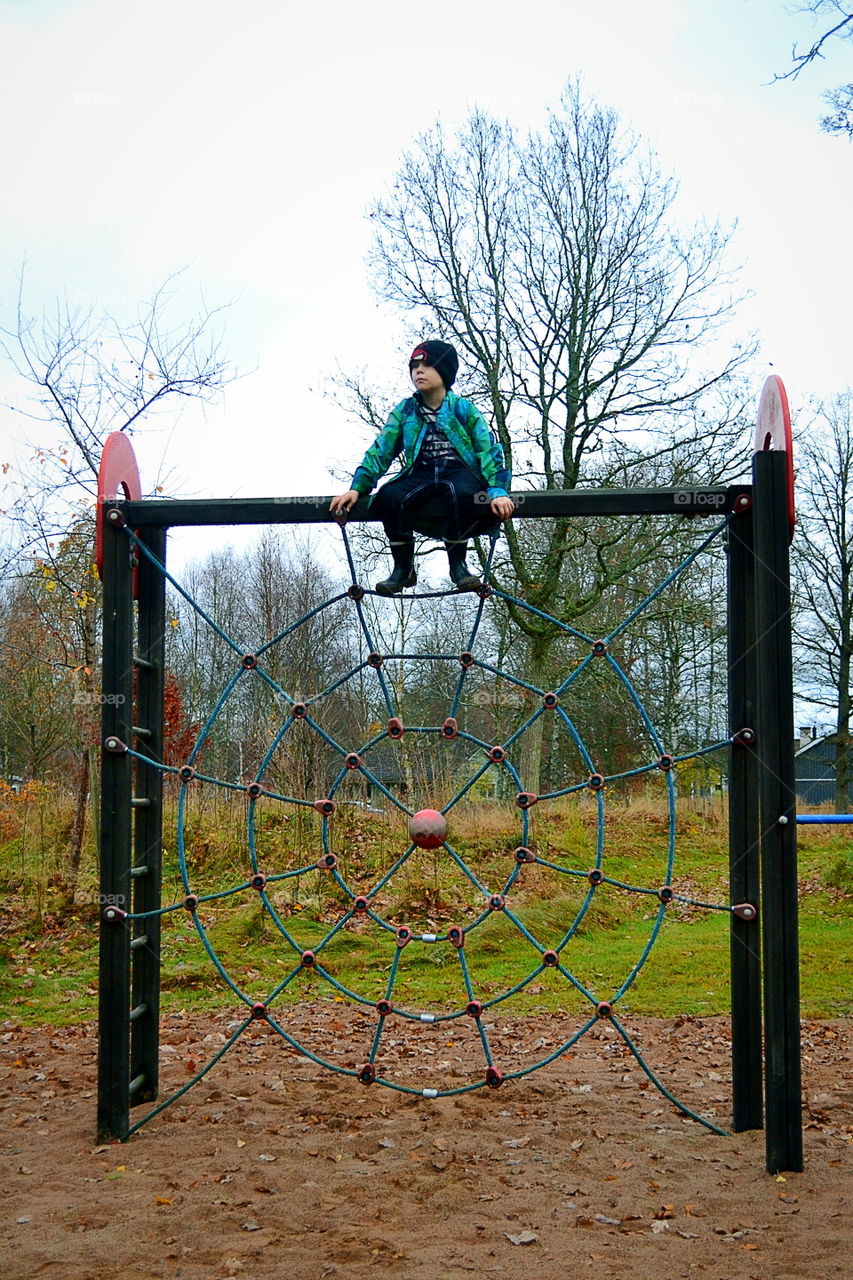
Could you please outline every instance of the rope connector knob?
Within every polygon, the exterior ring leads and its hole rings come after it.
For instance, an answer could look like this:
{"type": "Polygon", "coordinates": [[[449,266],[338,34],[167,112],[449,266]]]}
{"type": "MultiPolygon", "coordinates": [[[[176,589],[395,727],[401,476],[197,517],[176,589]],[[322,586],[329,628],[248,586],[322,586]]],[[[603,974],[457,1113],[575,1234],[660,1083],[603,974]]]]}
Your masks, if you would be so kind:
{"type": "Polygon", "coordinates": [[[293,704],[290,711],[291,717],[295,720],[300,720],[305,719],[308,713],[306,703],[299,701],[293,704]]]}
{"type": "Polygon", "coordinates": [[[199,903],[199,896],[191,893],[186,895],[183,901],[183,905],[188,912],[193,913],[197,910],[199,903]]]}
{"type": "Polygon", "coordinates": [[[253,781],[245,786],[246,792],[251,799],[256,799],[263,795],[264,789],[262,784],[257,781],[253,781]]]}
{"type": "Polygon", "coordinates": [[[537,803],[539,798],[537,794],[532,792],[522,791],[517,794],[516,799],[516,804],[518,808],[526,810],[532,807],[537,803]]]}
{"type": "Polygon", "coordinates": [[[401,948],[407,945],[411,940],[413,936],[412,930],[407,926],[400,926],[396,931],[396,945],[401,948]]]}
{"type": "Polygon", "coordinates": [[[316,866],[319,871],[330,872],[337,866],[338,861],[337,856],[333,853],[326,853],[317,861],[316,866]]]}
{"type": "Polygon", "coordinates": [[[312,807],[319,813],[325,817],[328,817],[335,813],[336,807],[335,802],[330,799],[319,799],[314,801],[312,807]]]}
{"type": "Polygon", "coordinates": [[[504,909],[505,905],[505,898],[499,894],[489,895],[488,902],[489,909],[493,911],[499,911],[504,909]]]}
{"type": "Polygon", "coordinates": [[[253,653],[245,653],[241,659],[241,666],[246,670],[251,670],[256,668],[258,664],[258,657],[253,653]]]}
{"type": "Polygon", "coordinates": [[[114,904],[110,904],[104,907],[102,914],[103,920],[108,923],[120,923],[125,920],[127,916],[127,912],[114,904]]]}
{"type": "Polygon", "coordinates": [[[458,925],[453,925],[448,928],[447,935],[449,941],[455,948],[459,949],[464,946],[465,938],[465,931],[463,927],[458,925]]]}
{"type": "Polygon", "coordinates": [[[251,1016],[253,1020],[265,1020],[267,1017],[267,1010],[266,1005],[262,1002],[254,1002],[251,1007],[251,1016]]]}
{"type": "Polygon", "coordinates": [[[603,790],[605,782],[604,776],[597,772],[590,776],[586,784],[589,790],[594,791],[599,791],[603,790]]]}
{"type": "Polygon", "coordinates": [[[192,766],[187,764],[179,768],[178,773],[179,780],[183,783],[187,783],[193,780],[196,776],[196,771],[192,766]]]}
{"type": "Polygon", "coordinates": [[[365,1063],[358,1072],[358,1078],[361,1083],[365,1085],[370,1085],[376,1080],[376,1070],[373,1063],[365,1063]]]}
{"type": "Polygon", "coordinates": [[[392,1002],[386,998],[382,998],[376,1002],[376,1007],[377,1011],[382,1019],[394,1013],[394,1007],[392,1002]]]}
{"type": "Polygon", "coordinates": [[[754,922],[757,918],[758,912],[754,904],[748,903],[740,903],[731,907],[732,914],[738,918],[747,922],[754,922]]]}
{"type": "Polygon", "coordinates": [[[671,771],[675,763],[674,758],[671,754],[665,753],[662,754],[657,762],[657,767],[662,770],[660,771],[667,772],[671,771]]]}
{"type": "Polygon", "coordinates": [[[104,739],[104,750],[110,753],[117,754],[122,754],[127,752],[127,746],[121,739],[114,735],[110,735],[104,739]]]}
{"type": "Polygon", "coordinates": [[[386,728],[386,732],[391,739],[398,740],[402,738],[404,734],[404,725],[399,717],[393,717],[389,719],[386,728]]]}
{"type": "Polygon", "coordinates": [[[369,907],[369,902],[367,897],[363,895],[358,895],[353,901],[352,911],[356,913],[364,913],[368,911],[369,907]]]}
{"type": "Polygon", "coordinates": [[[543,705],[546,709],[555,709],[559,704],[559,697],[555,692],[549,691],[544,694],[542,699],[543,705]]]}
{"type": "Polygon", "coordinates": [[[267,882],[267,878],[265,874],[259,872],[252,875],[250,882],[251,887],[259,891],[263,890],[266,886],[267,882]]]}
{"type": "Polygon", "coordinates": [[[732,735],[731,742],[736,745],[749,746],[755,746],[757,739],[757,735],[755,730],[750,727],[744,727],[732,735]]]}
{"type": "Polygon", "coordinates": [[[499,1088],[503,1083],[503,1073],[497,1068],[493,1066],[488,1066],[486,1073],[486,1084],[491,1088],[499,1088]]]}
{"type": "Polygon", "coordinates": [[[587,877],[591,885],[596,886],[602,884],[605,878],[603,871],[599,868],[591,868],[587,874],[587,877]]]}
{"type": "Polygon", "coordinates": [[[475,1019],[480,1019],[483,1010],[483,1006],[481,1002],[475,999],[472,999],[466,1004],[465,1011],[468,1015],[475,1019]]]}
{"type": "Polygon", "coordinates": [[[546,967],[558,967],[560,963],[560,958],[558,952],[551,950],[547,950],[542,953],[542,964],[546,967]]]}
{"type": "Polygon", "coordinates": [[[446,739],[455,739],[458,735],[458,721],[453,717],[447,717],[441,727],[441,735],[446,739]]]}
{"type": "Polygon", "coordinates": [[[518,864],[534,864],[537,860],[535,853],[529,848],[525,846],[519,846],[515,851],[515,859],[518,864]]]}
{"type": "Polygon", "coordinates": [[[365,588],[357,584],[352,584],[347,590],[347,596],[354,601],[360,601],[365,596],[365,588]]]}
{"type": "Polygon", "coordinates": [[[592,645],[592,652],[593,656],[598,657],[606,656],[608,649],[607,642],[602,639],[595,641],[592,645]]]}
{"type": "Polygon", "coordinates": [[[361,756],[356,752],[348,752],[344,759],[344,763],[347,769],[354,770],[359,769],[362,764],[361,756]]]}
{"type": "Polygon", "coordinates": [[[600,1019],[609,1018],[612,1014],[612,1005],[607,1001],[601,1001],[596,1006],[596,1016],[600,1019]]]}
{"type": "Polygon", "coordinates": [[[488,752],[489,760],[493,763],[502,763],[506,758],[506,752],[504,748],[500,746],[492,746],[488,752]]]}
{"type": "Polygon", "coordinates": [[[308,969],[315,967],[316,963],[316,957],[314,952],[310,950],[306,950],[301,955],[300,962],[302,967],[308,969]]]}
{"type": "Polygon", "coordinates": [[[379,670],[384,662],[384,658],[382,654],[374,651],[369,654],[366,660],[369,667],[379,670]]]}
{"type": "Polygon", "coordinates": [[[474,654],[470,651],[464,651],[460,654],[459,661],[464,669],[468,669],[474,665],[475,661],[474,654]]]}
{"type": "Polygon", "coordinates": [[[674,891],[672,887],[668,885],[660,887],[656,895],[662,904],[667,905],[673,901],[674,897],[674,891]]]}

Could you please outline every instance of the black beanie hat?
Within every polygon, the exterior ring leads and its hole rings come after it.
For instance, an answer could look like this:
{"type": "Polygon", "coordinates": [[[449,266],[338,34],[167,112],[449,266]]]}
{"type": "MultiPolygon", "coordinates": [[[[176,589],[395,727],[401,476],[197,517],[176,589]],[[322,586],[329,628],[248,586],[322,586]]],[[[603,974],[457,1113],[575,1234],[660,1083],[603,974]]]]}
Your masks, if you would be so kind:
{"type": "Polygon", "coordinates": [[[459,364],[457,352],[452,345],[438,340],[428,340],[419,344],[413,351],[409,361],[409,367],[410,373],[414,363],[421,360],[428,366],[435,368],[441,377],[447,389],[451,388],[457,376],[459,364]]]}

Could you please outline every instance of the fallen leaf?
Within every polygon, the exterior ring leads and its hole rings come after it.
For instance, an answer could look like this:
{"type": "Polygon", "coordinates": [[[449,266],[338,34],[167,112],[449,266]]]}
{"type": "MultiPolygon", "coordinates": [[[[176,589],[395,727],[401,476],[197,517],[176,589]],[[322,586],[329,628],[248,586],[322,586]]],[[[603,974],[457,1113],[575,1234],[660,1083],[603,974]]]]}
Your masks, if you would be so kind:
{"type": "Polygon", "coordinates": [[[531,1244],[538,1241],[538,1236],[532,1231],[526,1230],[518,1234],[504,1233],[513,1245],[524,1245],[531,1244]]]}

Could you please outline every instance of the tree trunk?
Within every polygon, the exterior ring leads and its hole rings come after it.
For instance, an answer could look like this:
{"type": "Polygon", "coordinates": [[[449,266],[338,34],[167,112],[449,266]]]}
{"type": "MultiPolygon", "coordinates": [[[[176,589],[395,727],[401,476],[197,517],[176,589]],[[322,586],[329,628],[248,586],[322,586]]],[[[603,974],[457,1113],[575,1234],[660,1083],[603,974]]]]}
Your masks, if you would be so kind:
{"type": "MultiPolygon", "coordinates": [[[[524,789],[538,795],[540,789],[541,779],[543,736],[545,725],[545,716],[540,716],[522,736],[520,743],[520,775],[524,789]]],[[[528,643],[528,649],[525,678],[529,683],[542,687],[548,667],[548,660],[552,637],[532,637],[528,643]]],[[[528,714],[536,709],[535,699],[530,706],[528,714]]]]}
{"type": "Polygon", "coordinates": [[[849,792],[850,776],[850,751],[851,741],[850,732],[851,698],[850,693],[851,651],[849,643],[841,647],[838,681],[838,708],[835,737],[835,789],[834,808],[836,813],[848,813],[850,804],[849,792]]]}
{"type": "Polygon", "coordinates": [[[69,906],[73,905],[78,881],[84,840],[90,781],[90,749],[87,744],[81,751],[75,807],[70,835],[66,884],[67,901],[69,906]]]}

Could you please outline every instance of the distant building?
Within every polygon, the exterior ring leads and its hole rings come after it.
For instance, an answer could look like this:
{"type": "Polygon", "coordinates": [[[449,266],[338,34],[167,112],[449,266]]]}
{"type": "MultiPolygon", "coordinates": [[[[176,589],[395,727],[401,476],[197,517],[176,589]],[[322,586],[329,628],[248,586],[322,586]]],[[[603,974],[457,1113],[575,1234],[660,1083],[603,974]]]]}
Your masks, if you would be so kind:
{"type": "MultiPolygon", "coordinates": [[[[834,735],[829,733],[818,736],[815,727],[800,728],[795,753],[795,788],[798,802],[803,806],[816,807],[834,804],[835,784],[834,765],[836,754],[836,746],[833,740],[834,735]]],[[[853,804],[853,786],[848,791],[848,812],[853,804]]]]}

